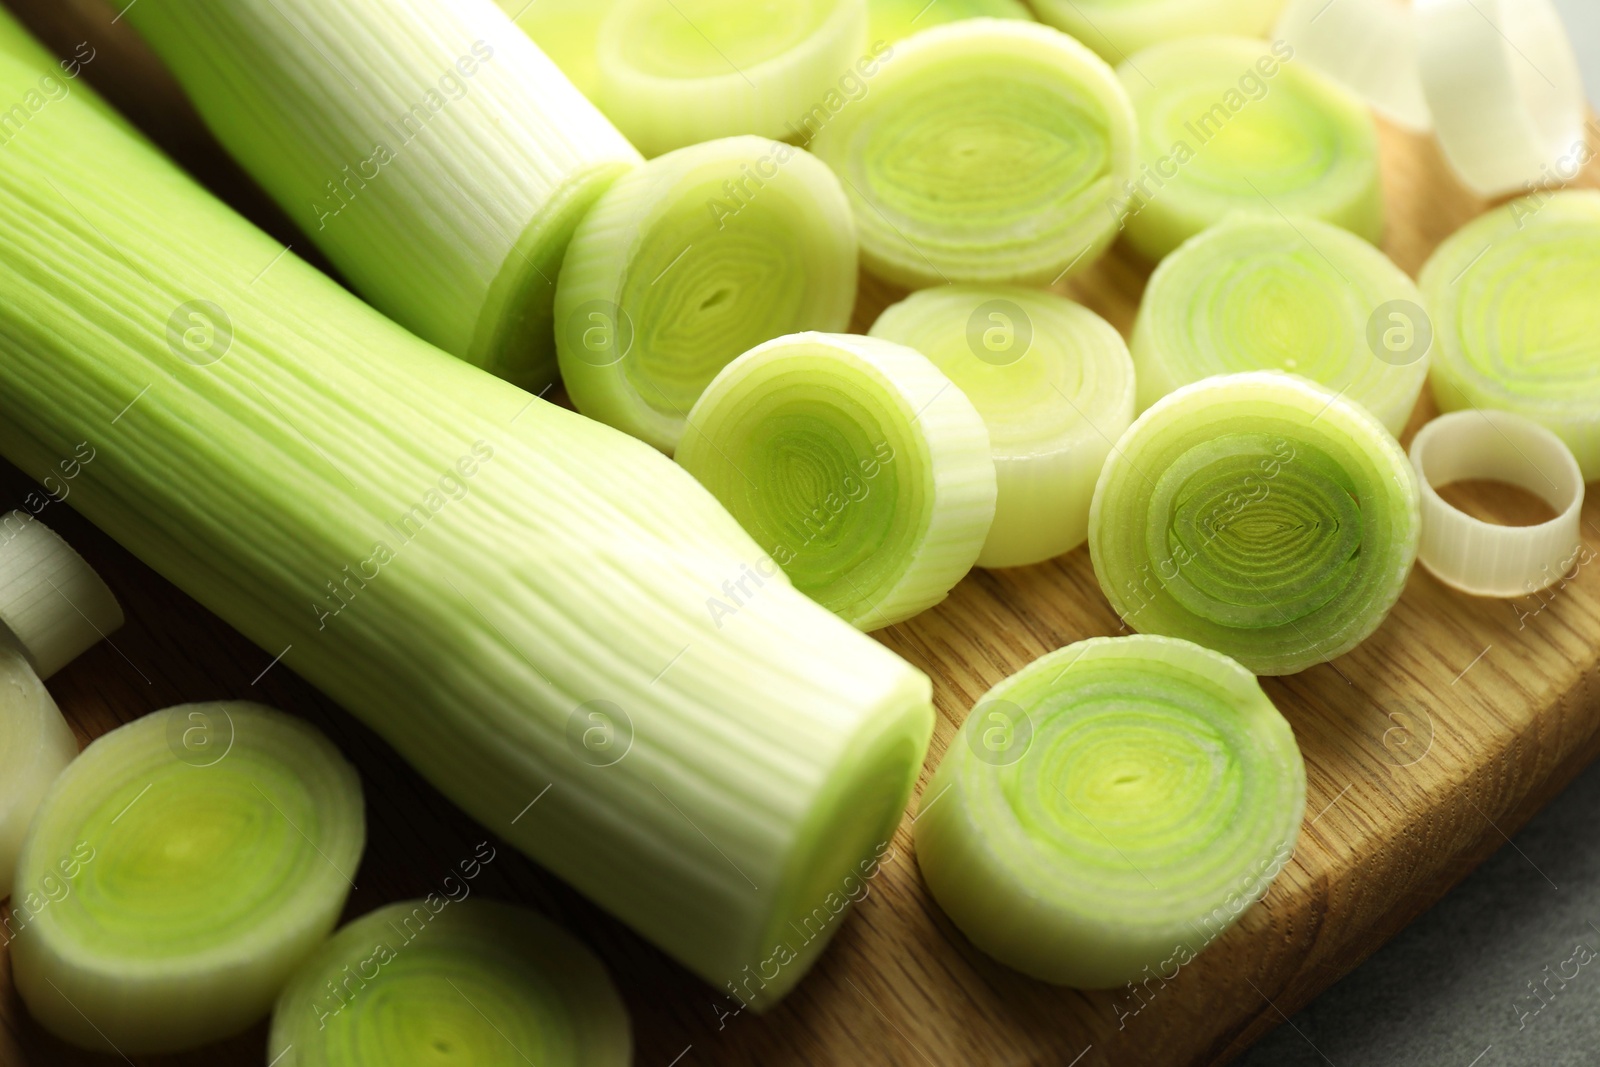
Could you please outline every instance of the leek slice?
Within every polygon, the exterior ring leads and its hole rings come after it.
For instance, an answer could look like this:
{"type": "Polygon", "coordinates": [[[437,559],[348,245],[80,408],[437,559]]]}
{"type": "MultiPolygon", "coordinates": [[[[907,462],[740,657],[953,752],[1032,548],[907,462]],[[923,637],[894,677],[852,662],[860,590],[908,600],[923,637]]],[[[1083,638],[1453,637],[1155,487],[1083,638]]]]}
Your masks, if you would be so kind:
{"type": "Polygon", "coordinates": [[[1128,244],[1146,259],[1160,260],[1189,238],[1235,211],[1312,216],[1345,228],[1377,244],[1384,227],[1377,129],[1363,101],[1324,75],[1295,60],[1288,45],[1230,37],[1203,37],[1158,44],[1130,58],[1118,71],[1138,114],[1140,169],[1137,179],[1118,187],[1116,210],[1125,210],[1128,244]]]}
{"type": "Polygon", "coordinates": [[[1415,283],[1379,250],[1349,232],[1313,219],[1261,215],[1232,218],[1191,239],[1160,264],[1150,280],[1131,340],[1142,411],[1178,387],[1215,375],[1252,370],[1283,370],[1303,375],[1368,408],[1397,438],[1408,422],[1427,377],[1433,330],[1415,283]]]}
{"type": "MultiPolygon", "coordinates": [[[[467,812],[719,988],[733,979],[748,1003],[773,1003],[799,981],[844,919],[798,940],[790,927],[829,903],[900,822],[933,728],[928,678],[777,579],[727,619],[706,601],[726,583],[748,585],[762,551],[689,475],[644,443],[527,394],[417,340],[219,204],[131,130],[86,86],[35,114],[0,159],[0,452],[39,479],[92,432],[100,454],[73,482],[71,504],[214,613],[357,715],[467,812]],[[224,357],[200,366],[171,349],[161,324],[196,293],[227,311],[233,344],[224,357]]],[[[0,99],[22,99],[55,62],[0,12],[0,99]]]]}
{"type": "Polygon", "coordinates": [[[517,384],[537,390],[556,378],[552,310],[557,272],[572,230],[609,182],[639,162],[637,152],[490,0],[316,0],[161,0],[128,7],[127,16],[176,74],[216,137],[369,302],[424,339],[517,384]]]}
{"type": "Polygon", "coordinates": [[[602,964],[580,942],[535,913],[496,902],[435,896],[382,907],[343,927],[295,975],[276,1004],[268,1050],[269,1061],[287,1067],[432,1067],[439,1064],[535,1064],[539,1067],[625,1067],[632,1062],[629,1017],[602,964]]]}
{"type": "Polygon", "coordinates": [[[1420,282],[1439,338],[1430,381],[1439,406],[1445,413],[1468,408],[1497,408],[1521,414],[1551,429],[1573,450],[1586,480],[1600,479],[1600,305],[1594,297],[1600,290],[1600,191],[1572,190],[1515,200],[1469,223],[1440,246],[1423,269],[1420,282]]]}
{"type": "Polygon", "coordinates": [[[926,0],[868,0],[871,40],[893,43],[936,25],[972,18],[982,17],[1033,20],[1033,14],[1021,0],[941,0],[931,3],[926,0]]]}
{"type": "Polygon", "coordinates": [[[776,339],[737,358],[712,382],[692,412],[678,461],[721,501],[799,589],[858,628],[869,630],[890,626],[938,604],[972,567],[983,546],[995,513],[996,477],[988,433],[972,403],[926,358],[909,348],[874,338],[810,333],[776,339]]]}
{"type": "Polygon", "coordinates": [[[601,27],[597,49],[598,101],[615,123],[648,157],[707,140],[742,134],[782,138],[814,108],[847,89],[867,48],[867,0],[618,0],[601,27]]]}
{"type": "MultiPolygon", "coordinates": [[[[78,753],[77,740],[50,695],[20,651],[0,645],[0,893],[11,893],[17,862],[26,832],[41,798],[55,779],[78,753]]],[[[13,901],[13,911],[26,908],[27,894],[42,892],[47,887],[22,883],[13,901]]],[[[14,915],[12,924],[6,928],[6,940],[26,926],[25,915],[14,915]]]]}
{"type": "Polygon", "coordinates": [[[124,616],[114,596],[96,572],[65,541],[26,511],[13,511],[0,520],[0,623],[18,643],[40,678],[47,679],[123,624],[124,616]]]}
{"type": "Polygon", "coordinates": [[[1309,64],[1353,90],[1391,120],[1413,132],[1426,133],[1432,129],[1432,114],[1422,86],[1416,9],[1409,0],[1290,0],[1273,34],[1293,48],[1297,60],[1309,64]]]}
{"type": "Polygon", "coordinates": [[[1108,988],[1187,964],[1264,893],[1293,854],[1305,805],[1305,770],[1292,730],[1247,670],[1226,657],[1185,641],[1149,636],[1091,639],[1047,655],[988,691],[967,719],[928,787],[915,830],[918,861],[929,888],[949,917],[980,949],[1017,970],[1047,981],[1084,988],[1108,988]]]}
{"type": "Polygon", "coordinates": [[[1041,19],[1073,35],[1114,64],[1145,48],[1171,39],[1209,34],[1264,35],[1285,0],[1033,0],[1041,19]]]}
{"type": "Polygon", "coordinates": [[[837,114],[817,134],[810,147],[841,176],[852,199],[861,235],[863,263],[876,276],[911,289],[949,282],[1049,284],[1092,264],[1113,240],[1119,220],[1104,205],[1134,172],[1134,116],[1126,94],[1103,61],[1067,35],[1035,23],[981,18],[931,28],[898,45],[861,100],[837,114]]]}
{"type": "Polygon", "coordinates": [[[664,155],[615,183],[578,227],[560,276],[556,298],[557,344],[564,384],[580,412],[630,433],[671,454],[682,435],[687,413],[711,380],[729,361],[768,339],[806,330],[843,331],[848,327],[856,295],[857,242],[851,210],[838,180],[826,166],[799,148],[750,136],[700,144],[664,155]]]}
{"type": "Polygon", "coordinates": [[[355,771],[320,732],[298,719],[246,702],[181,705],[146,716],[98,738],[63,772],[41,802],[21,852],[14,895],[32,914],[11,948],[16,986],[33,1016],[52,1033],[84,1049],[127,1054],[171,1052],[203,1045],[241,1031],[266,1014],[290,974],[331,931],[348,894],[366,840],[361,788],[355,771]],[[35,909],[29,896],[51,879],[63,885],[35,909]],[[65,881],[55,875],[68,857],[82,862],[65,881]]]}
{"type": "Polygon", "coordinates": [[[1335,659],[1375,632],[1398,599],[1414,563],[1419,539],[1419,494],[1415,473],[1394,438],[1364,408],[1298,376],[1266,371],[1213,377],[1174,392],[1145,412],[1118,444],[1100,477],[1091,511],[1089,543],[1099,585],[1125,623],[1142,632],[1185,638],[1232,656],[1257,675],[1284,675],[1335,659]]]}
{"type": "Polygon", "coordinates": [[[1007,287],[942,287],[919,292],[884,311],[870,334],[921,351],[960,388],[982,416],[989,433],[997,478],[996,516],[977,562],[983,568],[1025,566],[1053,558],[1081,545],[1087,536],[1089,507],[1095,483],[1113,444],[1131,425],[1134,415],[1134,366],[1120,333],[1091,310],[1050,292],[1007,287]]]}

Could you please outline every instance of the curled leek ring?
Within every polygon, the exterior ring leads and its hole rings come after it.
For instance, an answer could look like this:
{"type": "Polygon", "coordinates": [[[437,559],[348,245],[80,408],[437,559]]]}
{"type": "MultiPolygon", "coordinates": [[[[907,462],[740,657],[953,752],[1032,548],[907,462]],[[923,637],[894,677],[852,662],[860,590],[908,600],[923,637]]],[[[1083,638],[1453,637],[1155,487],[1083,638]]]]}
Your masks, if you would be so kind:
{"type": "Polygon", "coordinates": [[[1106,203],[1134,171],[1134,117],[1125,92],[1105,63],[1075,40],[1046,26],[1015,20],[977,19],[933,27],[896,46],[862,99],[836,114],[810,145],[841,176],[855,206],[865,267],[880,278],[912,289],[947,283],[1048,285],[1093,263],[1115,237],[1118,219],[1106,203]]]}
{"type": "Polygon", "coordinates": [[[907,619],[941,602],[978,559],[995,513],[996,478],[987,429],[971,402],[929,360],[909,348],[874,338],[811,333],[776,339],[738,358],[713,381],[694,409],[677,458],[731,513],[800,590],[862,630],[874,630],[907,619]]]}
{"type": "Polygon", "coordinates": [[[619,0],[600,28],[597,47],[598,103],[612,121],[648,157],[704,141],[746,133],[775,139],[794,136],[817,109],[838,110],[832,99],[866,92],[856,63],[869,63],[866,0],[787,0],[780,4],[757,4],[744,0],[619,0]]]}
{"type": "Polygon", "coordinates": [[[925,792],[915,828],[918,865],[940,906],[977,947],[1009,966],[1043,980],[1083,988],[1109,988],[1188,963],[1263,894],[1292,856],[1305,804],[1305,771],[1291,728],[1247,670],[1226,657],[1185,641],[1143,636],[1091,639],[1046,656],[996,686],[975,706],[925,792]]]}
{"type": "Polygon", "coordinates": [[[825,165],[801,149],[755,137],[737,137],[681,149],[658,158],[614,183],[577,230],[561,272],[556,298],[557,344],[563,380],[578,410],[672,453],[681,437],[687,413],[711,379],[731,360],[768,339],[806,330],[844,331],[855,303],[857,246],[851,210],[838,180],[825,165]]]}
{"type": "Polygon", "coordinates": [[[871,41],[893,44],[918,32],[944,23],[982,17],[1033,20],[1033,15],[1021,0],[944,0],[931,4],[924,0],[868,0],[871,41]]]}
{"type": "Polygon", "coordinates": [[[540,1067],[624,1067],[632,1061],[628,1015],[603,966],[581,943],[533,912],[493,902],[438,894],[381,908],[347,925],[316,952],[285,989],[275,1008],[267,1056],[284,1067],[432,1067],[439,1064],[536,1064],[540,1067]]]}
{"type": "Polygon", "coordinates": [[[1013,567],[1040,563],[1078,547],[1087,537],[1089,507],[1097,478],[1113,445],[1134,417],[1134,366],[1120,333],[1091,310],[1047,291],[1016,288],[954,286],[924,290],[887,309],[873,326],[870,334],[920,350],[959,387],[983,417],[989,431],[997,475],[996,516],[977,564],[983,567],[1013,567]]]}
{"type": "Polygon", "coordinates": [[[1378,249],[1346,231],[1313,219],[1253,215],[1232,218],[1188,241],[1157,267],[1142,303],[1132,339],[1141,411],[1178,387],[1218,374],[1269,369],[1301,374],[1368,408],[1396,437],[1404,430],[1427,378],[1432,329],[1416,284],[1378,249]]]}
{"type": "Polygon", "coordinates": [[[28,920],[11,945],[15,985],[33,1016],[55,1035],[89,1050],[135,1054],[182,1051],[236,1034],[266,1014],[290,974],[327,936],[342,909],[365,843],[364,815],[357,773],[316,729],[287,715],[245,702],[184,705],[151,714],[100,737],[57,779],[38,808],[18,864],[13,911],[20,899],[28,920]]]}
{"type": "Polygon", "coordinates": [[[41,679],[47,679],[124,623],[123,612],[108,586],[70,545],[27,512],[17,510],[0,518],[0,625],[15,639],[41,679]]]}
{"type": "Polygon", "coordinates": [[[1265,34],[1283,0],[1034,0],[1041,18],[1084,42],[1114,64],[1141,50],[1169,39],[1207,34],[1234,34],[1253,37],[1265,34]]]}
{"type": "Polygon", "coordinates": [[[1231,656],[1258,675],[1290,674],[1343,655],[1375,631],[1398,599],[1416,559],[1420,523],[1417,478],[1395,439],[1364,409],[1305,379],[1272,371],[1213,377],[1174,392],[1141,416],[1119,443],[1101,476],[1091,510],[1089,544],[1100,586],[1126,624],[1142,632],[1186,638],[1231,656]]]}
{"type": "Polygon", "coordinates": [[[1166,42],[1136,54],[1118,68],[1139,117],[1139,174],[1115,191],[1125,211],[1128,243],[1147,260],[1160,260],[1193,235],[1237,211],[1310,216],[1338,225],[1376,244],[1384,233],[1377,128],[1365,104],[1342,86],[1296,59],[1289,45],[1230,37],[1203,37],[1166,42]]]}
{"type": "MultiPolygon", "coordinates": [[[[0,893],[11,893],[19,854],[32,817],[47,789],[78,753],[76,738],[50,695],[21,652],[0,644],[0,893]]],[[[13,912],[22,911],[4,931],[4,942],[18,932],[17,919],[26,919],[28,886],[13,895],[13,912]]]]}
{"type": "Polygon", "coordinates": [[[1426,425],[1413,440],[1410,455],[1422,488],[1422,539],[1418,559],[1431,573],[1450,586],[1479,596],[1516,597],[1539,592],[1566,579],[1584,554],[1580,523],[1584,497],[1584,482],[1576,460],[1559,437],[1529,419],[1504,411],[1476,410],[1446,414],[1426,425]],[[1491,480],[1516,485],[1547,501],[1557,516],[1541,525],[1522,527],[1492,525],[1460,511],[1441,498],[1435,487],[1463,480],[1491,480]]]}
{"type": "Polygon", "coordinates": [[[1474,221],[1442,244],[1422,271],[1421,283],[1439,340],[1430,380],[1440,409],[1447,412],[1470,408],[1497,408],[1521,414],[1551,429],[1571,448],[1587,481],[1600,477],[1600,301],[1600,192],[1574,190],[1525,198],[1496,209],[1474,221]]]}

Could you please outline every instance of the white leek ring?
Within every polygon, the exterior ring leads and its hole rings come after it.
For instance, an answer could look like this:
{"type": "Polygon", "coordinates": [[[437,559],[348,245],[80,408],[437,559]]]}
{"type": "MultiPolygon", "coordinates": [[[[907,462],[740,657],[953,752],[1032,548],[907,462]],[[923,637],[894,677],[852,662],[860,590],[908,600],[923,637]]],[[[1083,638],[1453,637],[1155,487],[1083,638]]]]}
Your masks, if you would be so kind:
{"type": "MultiPolygon", "coordinates": [[[[50,695],[20,651],[0,646],[0,894],[11,893],[18,859],[26,833],[39,802],[55,779],[79,752],[75,737],[50,695]]],[[[25,900],[29,893],[45,892],[47,885],[22,885],[12,906],[26,908],[25,900]]],[[[16,920],[5,932],[5,940],[20,932],[16,920]]]]}
{"type": "Polygon", "coordinates": [[[1446,414],[1427,424],[1414,438],[1409,454],[1420,481],[1422,497],[1422,535],[1418,560],[1442,582],[1473,595],[1508,598],[1537,593],[1561,581],[1571,570],[1583,544],[1580,524],[1585,492],[1582,474],[1570,450],[1556,435],[1529,419],[1505,411],[1479,410],[1446,414]],[[1442,499],[1435,488],[1464,480],[1491,480],[1518,486],[1546,501],[1558,515],[1541,525],[1522,527],[1493,525],[1466,514],[1442,499]]]}
{"type": "Polygon", "coordinates": [[[1495,196],[1550,182],[1552,167],[1584,147],[1585,95],[1577,59],[1559,13],[1550,0],[1417,0],[1422,80],[1439,141],[1448,161],[1467,186],[1482,196],[1495,196]]]}
{"type": "Polygon", "coordinates": [[[1410,0],[1290,0],[1273,34],[1293,47],[1297,59],[1318,69],[1359,94],[1390,120],[1413,132],[1424,133],[1432,129],[1432,118],[1421,80],[1416,10],[1410,0]]]}
{"type": "Polygon", "coordinates": [[[125,618],[113,594],[96,572],[70,545],[30,514],[15,510],[0,520],[0,623],[17,640],[41,679],[46,679],[122,625],[125,618]]]}

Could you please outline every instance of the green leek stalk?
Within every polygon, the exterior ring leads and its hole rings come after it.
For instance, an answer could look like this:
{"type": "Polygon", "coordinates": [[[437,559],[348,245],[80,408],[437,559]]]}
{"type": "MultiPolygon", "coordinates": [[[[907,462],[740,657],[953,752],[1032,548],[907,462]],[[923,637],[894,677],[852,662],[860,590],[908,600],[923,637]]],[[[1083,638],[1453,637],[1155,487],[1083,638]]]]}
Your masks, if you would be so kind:
{"type": "Polygon", "coordinates": [[[519,385],[537,390],[556,378],[551,311],[557,274],[572,230],[608,183],[640,161],[637,152],[489,0],[145,0],[125,14],[178,77],[216,136],[368,301],[425,340],[519,385]]]}
{"type": "Polygon", "coordinates": [[[1517,413],[1550,429],[1570,447],[1587,481],[1600,480],[1600,372],[1596,340],[1600,332],[1600,193],[1589,189],[1536,194],[1501,206],[1468,224],[1441,245],[1423,269],[1421,283],[1439,340],[1431,378],[1434,396],[1443,412],[1490,407],[1517,413]]]}
{"type": "Polygon", "coordinates": [[[1085,988],[1111,988],[1192,959],[1261,897],[1292,856],[1305,804],[1305,770],[1292,730],[1248,671],[1226,657],[1185,641],[1139,635],[1088,640],[1045,656],[990,690],[973,709],[925,792],[915,831],[918,862],[931,891],[951,919],[980,948],[1005,964],[1045,981],[1085,988]]]}
{"type": "MultiPolygon", "coordinates": [[[[79,752],[74,734],[21,650],[0,644],[0,893],[12,893],[18,855],[35,810],[50,785],[79,752]]],[[[26,923],[29,893],[43,892],[44,887],[25,885],[12,898],[13,921],[5,927],[4,938],[7,943],[26,923]]]]}
{"type": "MultiPolygon", "coordinates": [[[[737,980],[748,1002],[771,1002],[797,982],[838,924],[798,939],[789,922],[812,912],[897,826],[932,730],[928,679],[773,576],[754,581],[761,550],[693,479],[651,447],[528,394],[424,343],[367,307],[206,194],[85,89],[36,113],[0,158],[0,453],[37,478],[88,436],[99,455],[75,480],[70,502],[123,545],[266,650],[373,726],[422,774],[474,816],[715,985],[737,980]],[[734,617],[714,618],[706,605],[730,588],[748,593],[734,617]]],[[[0,17],[0,99],[23,97],[52,62],[0,17]]]]}
{"type": "Polygon", "coordinates": [[[1272,370],[1213,377],[1175,391],[1145,412],[1119,441],[1098,482],[1090,516],[1089,544],[1096,575],[1114,610],[1135,630],[1186,639],[1227,654],[1258,675],[1291,674],[1351,651],[1377,629],[1397,601],[1415,562],[1420,534],[1419,488],[1412,466],[1392,435],[1367,410],[1306,379],[1272,370]]]}
{"type": "Polygon", "coordinates": [[[265,1015],[292,972],[327,937],[343,907],[366,841],[361,789],[355,770],[326,738],[305,722],[257,704],[188,704],[149,715],[101,736],[59,776],[39,805],[19,858],[14,900],[45,893],[12,946],[13,978],[31,1014],[55,1035],[86,1049],[123,1055],[182,1051],[234,1035],[265,1015]]]}
{"type": "Polygon", "coordinates": [[[440,1064],[533,1064],[539,1067],[628,1067],[633,1058],[628,1015],[602,964],[579,942],[532,911],[452,894],[391,904],[368,914],[339,930],[294,976],[275,1007],[267,1058],[278,1067],[435,1067],[440,1064]]]}
{"type": "Polygon", "coordinates": [[[1034,15],[1021,0],[939,0],[935,4],[922,0],[868,0],[870,37],[874,42],[883,41],[891,44],[936,25],[972,18],[1002,18],[1033,21],[1034,15]]]}

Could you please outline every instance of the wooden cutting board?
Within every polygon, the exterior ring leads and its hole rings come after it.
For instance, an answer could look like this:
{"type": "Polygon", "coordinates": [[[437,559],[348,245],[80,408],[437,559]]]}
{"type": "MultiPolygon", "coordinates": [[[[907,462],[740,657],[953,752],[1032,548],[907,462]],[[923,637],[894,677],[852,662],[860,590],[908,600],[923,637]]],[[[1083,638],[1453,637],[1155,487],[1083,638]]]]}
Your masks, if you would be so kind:
{"type": "MultiPolygon", "coordinates": [[[[905,822],[888,862],[815,970],[779,1008],[758,1018],[692,976],[503,844],[474,891],[534,907],[573,930],[604,957],[628,1000],[642,1067],[746,1064],[1180,1066],[1226,1062],[1367,956],[1480,863],[1600,752],[1600,561],[1545,597],[1493,602],[1454,593],[1418,570],[1395,613],[1372,640],[1338,661],[1265,686],[1294,727],[1308,765],[1309,807],[1296,856],[1264,900],[1172,981],[1121,994],[1061,990],[1018,976],[976,952],[943,916],[920,882],[905,822]]],[[[346,917],[396,899],[427,894],[487,836],[406,767],[375,735],[184,596],[70,511],[71,498],[41,514],[102,572],[127,610],[127,626],[52,680],[52,691],[83,743],[121,723],[177,702],[231,698],[262,700],[305,716],[327,732],[359,766],[365,783],[371,840],[346,917]]],[[[880,637],[934,679],[939,721],[923,778],[925,782],[971,705],[989,686],[1048,650],[1119,629],[1082,551],[1031,569],[972,574],[943,606],[880,637]]],[[[301,252],[306,245],[206,138],[176,91],[99,0],[9,0],[62,55],[86,38],[99,50],[88,77],[206,182],[301,252]]],[[[1385,181],[1391,224],[1386,250],[1413,275],[1438,243],[1486,207],[1456,184],[1430,142],[1385,128],[1385,181]]],[[[0,964],[0,1064],[72,1065],[117,1062],[71,1050],[39,1031],[10,987],[8,963],[0,964]]],[[[1127,332],[1148,271],[1114,254],[1071,291],[1127,332]]],[[[265,1025],[222,1046],[140,1064],[263,1065],[265,1025]]],[[[1524,521],[1537,515],[1512,494],[1481,488],[1457,494],[1487,517],[1524,521]]],[[[0,507],[18,507],[33,485],[0,463],[0,507]]],[[[895,294],[868,286],[856,322],[863,329],[895,294]]],[[[1600,501],[1590,498],[1583,531],[1589,554],[1600,553],[1600,501]]],[[[1600,167],[1581,182],[1600,188],[1600,167]]]]}

